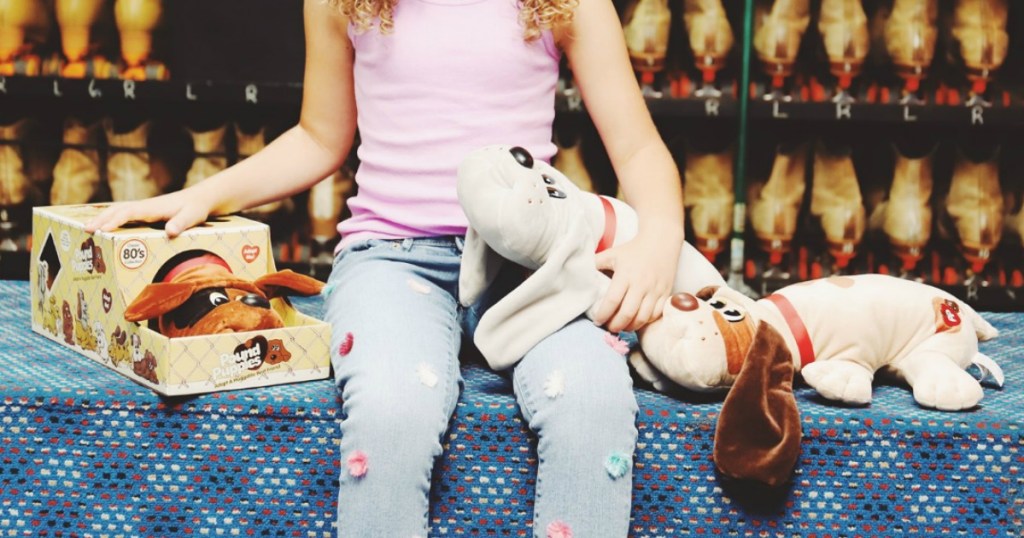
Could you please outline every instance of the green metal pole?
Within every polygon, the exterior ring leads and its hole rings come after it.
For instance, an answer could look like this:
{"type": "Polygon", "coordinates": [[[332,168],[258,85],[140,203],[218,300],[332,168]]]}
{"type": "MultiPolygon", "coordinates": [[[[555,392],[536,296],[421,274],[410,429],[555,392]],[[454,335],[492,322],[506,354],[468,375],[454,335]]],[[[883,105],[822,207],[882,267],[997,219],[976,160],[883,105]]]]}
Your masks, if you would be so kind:
{"type": "Polygon", "coordinates": [[[754,0],[745,0],[744,6],[741,73],[737,96],[739,107],[739,118],[737,148],[735,156],[734,192],[735,198],[733,231],[731,240],[729,285],[742,291],[748,288],[743,281],[744,252],[745,248],[746,190],[747,148],[749,120],[748,113],[750,100],[749,95],[751,65],[752,59],[754,11],[754,0]]]}

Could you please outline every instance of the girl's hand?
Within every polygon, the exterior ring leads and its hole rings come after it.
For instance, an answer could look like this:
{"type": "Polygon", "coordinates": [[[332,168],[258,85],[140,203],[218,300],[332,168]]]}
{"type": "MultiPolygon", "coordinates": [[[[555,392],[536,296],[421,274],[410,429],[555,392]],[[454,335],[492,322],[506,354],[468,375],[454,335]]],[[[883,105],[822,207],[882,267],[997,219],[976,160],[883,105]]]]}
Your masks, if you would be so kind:
{"type": "Polygon", "coordinates": [[[212,211],[209,203],[201,196],[195,196],[186,190],[176,192],[137,201],[114,203],[85,225],[86,233],[92,233],[98,230],[108,232],[113,230],[130,221],[138,221],[149,222],[166,221],[165,230],[169,237],[175,237],[187,229],[205,221],[212,211]]]}
{"type": "Polygon", "coordinates": [[[666,233],[652,228],[627,242],[599,253],[596,258],[596,266],[600,270],[613,273],[611,283],[595,314],[595,323],[605,326],[610,332],[635,331],[659,317],[665,301],[670,295],[675,279],[682,242],[681,234],[676,242],[666,237],[666,233]]]}

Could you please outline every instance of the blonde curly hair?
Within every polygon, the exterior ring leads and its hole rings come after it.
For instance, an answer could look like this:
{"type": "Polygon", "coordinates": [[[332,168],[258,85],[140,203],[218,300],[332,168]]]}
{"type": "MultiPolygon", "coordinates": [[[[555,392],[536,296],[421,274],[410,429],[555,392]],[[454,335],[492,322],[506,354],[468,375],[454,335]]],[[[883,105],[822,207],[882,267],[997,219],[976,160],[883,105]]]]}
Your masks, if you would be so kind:
{"type": "MultiPolygon", "coordinates": [[[[524,30],[523,34],[526,41],[538,40],[544,31],[568,26],[579,0],[519,0],[520,11],[519,18],[524,30]]],[[[380,32],[386,34],[393,29],[393,13],[398,0],[325,0],[329,4],[336,7],[350,19],[357,31],[362,32],[374,26],[374,22],[378,21],[380,32]]]]}

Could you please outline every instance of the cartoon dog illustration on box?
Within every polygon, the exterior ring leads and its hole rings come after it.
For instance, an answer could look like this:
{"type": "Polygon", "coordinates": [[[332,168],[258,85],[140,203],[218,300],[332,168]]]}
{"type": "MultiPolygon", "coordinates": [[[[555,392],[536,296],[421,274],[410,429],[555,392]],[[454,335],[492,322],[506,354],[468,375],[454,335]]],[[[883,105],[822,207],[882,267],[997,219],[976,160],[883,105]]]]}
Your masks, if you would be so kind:
{"type": "Polygon", "coordinates": [[[50,295],[47,300],[46,304],[43,311],[43,318],[42,322],[43,328],[46,332],[58,337],[57,321],[60,316],[59,310],[57,306],[56,298],[54,295],[50,295]]]}
{"type": "Polygon", "coordinates": [[[95,335],[89,322],[88,304],[85,298],[83,290],[79,289],[78,294],[77,313],[74,324],[75,339],[79,347],[84,350],[94,351],[96,347],[95,335]]]}
{"type": "Polygon", "coordinates": [[[45,260],[39,260],[36,273],[38,301],[37,306],[39,312],[44,314],[46,311],[46,301],[48,297],[48,262],[45,260]]]}
{"type": "Polygon", "coordinates": [[[268,343],[268,351],[265,363],[271,365],[278,364],[289,361],[292,356],[285,346],[281,339],[271,339],[268,343]]]}
{"type": "Polygon", "coordinates": [[[116,366],[130,365],[132,360],[132,355],[128,341],[128,333],[119,326],[116,326],[114,331],[111,335],[109,353],[111,362],[116,366]]]}
{"type": "Polygon", "coordinates": [[[143,349],[141,337],[136,332],[130,336],[132,353],[132,370],[136,375],[158,385],[159,381],[156,375],[156,357],[148,350],[143,349]]]}
{"type": "Polygon", "coordinates": [[[105,362],[110,361],[110,350],[109,341],[106,335],[105,330],[100,320],[95,320],[93,326],[93,332],[96,342],[96,352],[105,362]]]}
{"type": "Polygon", "coordinates": [[[61,311],[62,325],[62,331],[65,343],[71,346],[75,345],[74,333],[75,321],[69,304],[65,299],[62,303],[61,311]]]}
{"type": "Polygon", "coordinates": [[[39,260],[37,267],[37,278],[38,310],[42,319],[41,323],[44,331],[55,336],[58,336],[57,327],[57,321],[59,314],[56,305],[56,299],[54,295],[49,292],[48,281],[49,276],[48,269],[48,262],[45,260],[39,260]]]}

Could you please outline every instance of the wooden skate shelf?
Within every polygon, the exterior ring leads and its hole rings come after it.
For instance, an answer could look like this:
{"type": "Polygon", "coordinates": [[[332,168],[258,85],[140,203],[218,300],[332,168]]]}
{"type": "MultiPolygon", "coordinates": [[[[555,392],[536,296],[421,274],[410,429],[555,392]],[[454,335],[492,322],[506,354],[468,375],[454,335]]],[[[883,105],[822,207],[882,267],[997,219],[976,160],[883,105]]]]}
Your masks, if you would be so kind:
{"type": "Polygon", "coordinates": [[[911,105],[861,103],[843,104],[828,102],[788,102],[757,100],[750,103],[750,116],[751,120],[862,122],[874,123],[933,124],[954,125],[968,127],[1001,126],[1024,126],[1024,106],[911,105]]]}
{"type": "Polygon", "coordinates": [[[129,81],[117,79],[70,79],[54,77],[32,77],[13,76],[0,78],[0,101],[19,99],[39,99],[80,103],[92,102],[106,104],[129,103],[248,105],[297,105],[301,102],[302,84],[297,82],[293,83],[194,81],[129,81]]]}
{"type": "MultiPolygon", "coordinates": [[[[734,118],[738,116],[739,104],[737,100],[730,96],[724,95],[720,98],[701,98],[693,97],[687,98],[646,96],[645,101],[652,115],[656,117],[713,118],[734,118]]],[[[557,112],[585,113],[585,108],[578,94],[571,90],[556,92],[556,108],[557,112]]]]}
{"type": "MultiPolygon", "coordinates": [[[[118,79],[71,79],[55,77],[33,77],[11,76],[0,78],[0,100],[37,99],[77,103],[100,103],[105,104],[128,103],[252,105],[299,106],[302,98],[302,82],[233,82],[211,81],[126,81],[118,79]]],[[[720,98],[695,98],[647,97],[646,102],[653,115],[661,117],[709,117],[736,118],[740,104],[733,98],[727,95],[720,98]]],[[[562,91],[556,94],[556,109],[560,112],[585,112],[582,102],[573,91],[562,91]]]]}
{"type": "MultiPolygon", "coordinates": [[[[115,79],[68,79],[53,77],[12,77],[0,77],[0,100],[41,99],[79,103],[146,103],[298,106],[302,101],[302,83],[191,81],[126,81],[115,79]]],[[[752,100],[749,107],[751,120],[778,120],[960,125],[970,127],[997,126],[1024,126],[1024,106],[905,105],[895,104],[813,102],[752,100]]],[[[698,98],[646,97],[646,102],[652,114],[658,117],[710,118],[733,118],[738,115],[739,103],[729,95],[716,99],[698,98]]],[[[571,90],[556,93],[556,109],[560,112],[586,112],[582,102],[571,90]]]]}

